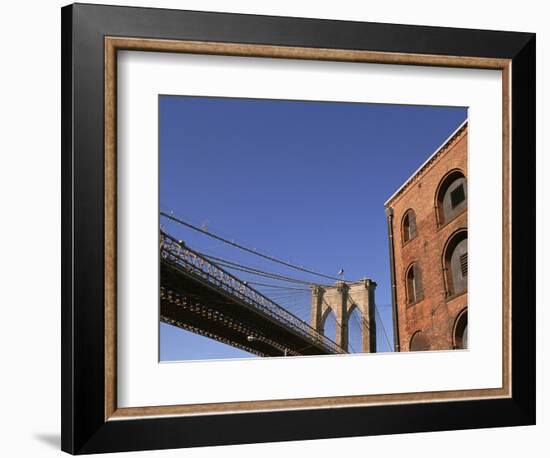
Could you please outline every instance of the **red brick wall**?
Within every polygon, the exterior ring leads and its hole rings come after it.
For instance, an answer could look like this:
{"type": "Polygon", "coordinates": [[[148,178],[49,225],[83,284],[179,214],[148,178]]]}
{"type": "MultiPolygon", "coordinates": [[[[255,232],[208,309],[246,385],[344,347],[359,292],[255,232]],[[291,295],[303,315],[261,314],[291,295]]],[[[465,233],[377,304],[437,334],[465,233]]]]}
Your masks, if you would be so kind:
{"type": "Polygon", "coordinates": [[[400,347],[401,351],[408,351],[412,335],[419,330],[428,338],[432,350],[453,349],[453,327],[457,316],[467,305],[467,293],[448,297],[446,295],[443,255],[444,248],[451,235],[460,229],[467,228],[467,209],[446,224],[439,226],[436,214],[436,196],[439,185],[446,175],[453,170],[458,169],[467,177],[467,127],[465,127],[438,152],[427,166],[422,169],[386,206],[393,208],[393,222],[395,274],[400,347]],[[406,285],[406,270],[413,262],[417,262],[422,272],[423,299],[414,304],[407,304],[406,285]],[[407,242],[403,242],[402,229],[403,216],[410,207],[416,212],[417,236],[407,242]]]}

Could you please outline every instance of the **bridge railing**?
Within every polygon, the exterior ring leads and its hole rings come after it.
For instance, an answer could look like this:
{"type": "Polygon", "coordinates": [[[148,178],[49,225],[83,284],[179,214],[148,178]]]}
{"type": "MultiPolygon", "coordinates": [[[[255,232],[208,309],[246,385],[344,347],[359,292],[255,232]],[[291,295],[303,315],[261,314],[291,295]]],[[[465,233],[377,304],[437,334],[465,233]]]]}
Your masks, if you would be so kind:
{"type": "Polygon", "coordinates": [[[295,333],[300,335],[314,345],[322,347],[332,353],[347,353],[330,339],[317,331],[308,324],[291,313],[264,295],[252,288],[244,282],[183,244],[165,232],[161,232],[160,241],[160,252],[161,258],[198,277],[212,285],[236,297],[257,311],[261,311],[275,320],[283,323],[295,333]]]}

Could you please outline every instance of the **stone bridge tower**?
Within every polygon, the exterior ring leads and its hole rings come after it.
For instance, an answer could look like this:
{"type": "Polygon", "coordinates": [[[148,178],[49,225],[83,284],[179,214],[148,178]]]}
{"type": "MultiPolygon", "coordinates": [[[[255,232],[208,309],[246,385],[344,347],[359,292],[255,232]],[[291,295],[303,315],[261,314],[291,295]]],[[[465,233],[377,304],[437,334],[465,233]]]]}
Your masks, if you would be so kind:
{"type": "Polygon", "coordinates": [[[357,308],[361,316],[361,331],[362,341],[361,352],[376,352],[375,296],[376,283],[369,279],[363,279],[357,282],[350,283],[338,282],[333,286],[328,287],[316,285],[312,287],[311,326],[320,333],[324,333],[325,322],[329,314],[333,312],[337,322],[336,331],[336,344],[348,352],[348,322],[353,310],[357,308]]]}

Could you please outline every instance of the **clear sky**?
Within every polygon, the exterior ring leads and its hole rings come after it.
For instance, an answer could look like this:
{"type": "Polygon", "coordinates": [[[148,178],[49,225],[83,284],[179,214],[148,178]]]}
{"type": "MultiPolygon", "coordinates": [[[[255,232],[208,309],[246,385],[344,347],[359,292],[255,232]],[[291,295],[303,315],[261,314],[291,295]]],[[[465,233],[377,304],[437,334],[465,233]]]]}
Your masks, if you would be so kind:
{"type": "MultiPolygon", "coordinates": [[[[343,268],[345,280],[358,280],[367,276],[377,282],[376,301],[379,313],[377,332],[377,351],[390,351],[387,340],[393,344],[388,244],[384,202],[467,117],[467,108],[352,103],[314,102],[173,96],[159,96],[160,208],[210,231],[284,260],[335,276],[343,268]]],[[[254,356],[237,349],[162,323],[160,331],[160,360],[239,358],[254,356]]],[[[324,283],[328,281],[260,259],[162,218],[163,228],[196,250],[265,270],[314,283],[324,283]]],[[[259,290],[305,321],[309,322],[310,294],[306,286],[285,283],[288,290],[257,286],[259,290]]],[[[350,351],[359,350],[360,332],[357,318],[350,321],[350,351]]],[[[282,282],[239,272],[232,272],[245,280],[274,285],[282,282]]],[[[325,330],[329,337],[335,337],[336,321],[329,318],[325,330]]]]}

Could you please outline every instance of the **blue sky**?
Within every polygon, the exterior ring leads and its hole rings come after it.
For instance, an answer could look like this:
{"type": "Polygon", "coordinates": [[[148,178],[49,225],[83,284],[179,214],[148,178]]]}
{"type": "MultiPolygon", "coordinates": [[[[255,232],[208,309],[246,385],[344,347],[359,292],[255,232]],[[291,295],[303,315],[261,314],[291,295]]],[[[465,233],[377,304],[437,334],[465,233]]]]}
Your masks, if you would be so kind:
{"type": "MultiPolygon", "coordinates": [[[[389,351],[387,340],[392,343],[392,327],[389,258],[384,202],[467,117],[467,108],[351,103],[316,102],[173,96],[159,96],[160,208],[210,231],[290,262],[331,275],[343,267],[347,281],[368,277],[377,282],[376,301],[379,313],[377,351],[389,351]]],[[[254,357],[237,349],[165,324],[160,324],[160,360],[173,360],[254,357]]],[[[163,228],[197,250],[259,268],[314,283],[326,280],[260,259],[161,218],[163,228]]],[[[306,288],[302,291],[257,287],[304,321],[309,321],[310,295],[306,288]]],[[[359,348],[360,336],[358,320],[350,321],[351,352],[359,348]]],[[[279,282],[238,272],[238,276],[246,280],[272,284],[279,282]]],[[[335,335],[336,320],[328,320],[325,331],[331,337],[335,335]]]]}

